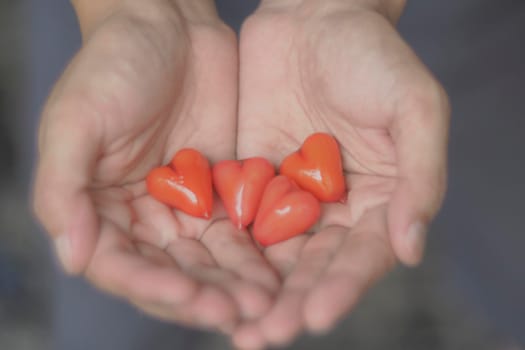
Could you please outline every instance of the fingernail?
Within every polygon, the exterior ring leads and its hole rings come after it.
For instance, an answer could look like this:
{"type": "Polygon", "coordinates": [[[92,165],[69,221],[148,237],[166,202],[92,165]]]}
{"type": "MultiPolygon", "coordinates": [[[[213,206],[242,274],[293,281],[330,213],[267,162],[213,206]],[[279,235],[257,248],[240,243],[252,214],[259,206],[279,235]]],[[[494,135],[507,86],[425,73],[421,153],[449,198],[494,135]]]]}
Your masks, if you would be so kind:
{"type": "Polygon", "coordinates": [[[406,238],[406,242],[407,250],[412,252],[413,260],[415,266],[422,260],[425,247],[426,240],[427,228],[422,222],[416,222],[410,226],[406,238]]]}
{"type": "Polygon", "coordinates": [[[68,272],[70,267],[71,261],[71,243],[68,234],[63,234],[54,240],[56,253],[65,271],[68,272]]]}

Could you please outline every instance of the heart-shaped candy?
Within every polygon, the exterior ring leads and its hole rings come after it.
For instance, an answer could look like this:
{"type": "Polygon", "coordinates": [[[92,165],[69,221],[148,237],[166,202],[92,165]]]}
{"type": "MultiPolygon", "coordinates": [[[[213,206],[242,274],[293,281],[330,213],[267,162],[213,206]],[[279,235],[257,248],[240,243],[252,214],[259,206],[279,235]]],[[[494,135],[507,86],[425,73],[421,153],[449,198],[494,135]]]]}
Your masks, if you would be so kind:
{"type": "Polygon", "coordinates": [[[155,198],[161,202],[193,216],[205,218],[210,218],[212,213],[213,197],[212,182],[210,166],[208,160],[199,152],[193,149],[181,149],[174,157],[169,165],[157,168],[151,170],[146,179],[148,192],[155,198]]]}
{"type": "Polygon", "coordinates": [[[252,222],[257,212],[265,187],[275,175],[275,169],[269,161],[263,158],[252,158],[240,161],[230,160],[222,161],[214,165],[212,173],[214,186],[222,200],[229,215],[233,223],[240,229],[244,228],[252,222]]]}
{"type": "Polygon", "coordinates": [[[301,188],[310,192],[318,199],[323,202],[345,201],[346,197],[346,187],[339,147],[337,142],[331,135],[324,133],[315,133],[308,137],[304,142],[301,148],[284,159],[280,168],[280,173],[294,180],[301,188]]]}
{"type": "Polygon", "coordinates": [[[321,209],[319,201],[310,193],[301,189],[291,180],[284,176],[277,176],[270,181],[265,190],[255,221],[253,229],[253,238],[263,246],[271,245],[288,239],[303,233],[316,223],[320,216],[321,209]]]}

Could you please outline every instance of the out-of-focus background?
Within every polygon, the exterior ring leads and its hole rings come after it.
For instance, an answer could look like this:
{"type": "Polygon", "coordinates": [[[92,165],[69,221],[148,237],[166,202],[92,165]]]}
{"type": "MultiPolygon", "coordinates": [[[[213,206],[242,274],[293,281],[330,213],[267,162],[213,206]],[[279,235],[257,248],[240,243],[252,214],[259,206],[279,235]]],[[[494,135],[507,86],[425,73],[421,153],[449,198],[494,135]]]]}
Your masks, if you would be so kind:
{"type": "Polygon", "coordinates": [[[23,12],[24,1],[10,0],[1,0],[0,5],[0,349],[46,349],[49,341],[51,274],[51,264],[48,257],[46,242],[37,231],[29,213],[27,197],[29,176],[28,171],[32,156],[23,145],[34,138],[31,130],[25,131],[23,127],[28,97],[28,87],[25,83],[28,70],[26,48],[29,33],[27,29],[23,12]]]}
{"type": "MultiPolygon", "coordinates": [[[[302,337],[290,349],[448,349],[513,350],[525,349],[518,341],[525,341],[524,283],[525,279],[525,234],[523,227],[525,184],[525,142],[523,136],[525,125],[525,3],[521,1],[462,0],[457,2],[422,0],[410,3],[400,25],[401,32],[444,84],[450,94],[454,112],[451,134],[451,152],[450,189],[444,209],[432,230],[425,263],[416,269],[399,268],[374,287],[354,312],[331,333],[322,337],[302,337]]],[[[74,30],[64,32],[61,26],[75,25],[71,10],[62,19],[54,18],[56,8],[68,6],[65,0],[35,0],[0,0],[0,350],[53,349],[53,315],[56,303],[56,274],[47,242],[32,220],[29,210],[28,199],[36,116],[45,93],[78,42],[78,35],[74,30]],[[64,40],[70,43],[64,54],[57,49],[64,40]],[[49,42],[42,41],[42,31],[47,31],[49,42]]],[[[241,20],[232,15],[236,7],[248,11],[256,4],[246,5],[246,1],[219,1],[221,12],[237,27],[241,20]]],[[[229,346],[226,340],[215,334],[201,338],[197,349],[225,349],[229,346]]]]}

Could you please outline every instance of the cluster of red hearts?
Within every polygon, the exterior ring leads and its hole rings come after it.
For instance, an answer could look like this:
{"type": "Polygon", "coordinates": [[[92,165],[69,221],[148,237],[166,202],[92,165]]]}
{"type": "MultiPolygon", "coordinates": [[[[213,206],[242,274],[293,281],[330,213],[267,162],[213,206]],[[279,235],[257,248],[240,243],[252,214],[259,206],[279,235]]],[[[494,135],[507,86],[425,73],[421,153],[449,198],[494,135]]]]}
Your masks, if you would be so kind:
{"type": "Polygon", "coordinates": [[[233,223],[240,229],[246,228],[253,223],[252,233],[255,240],[263,246],[274,244],[303,233],[316,223],[321,213],[320,202],[345,201],[347,192],[338,143],[332,136],[324,133],[316,133],[307,138],[300,149],[283,160],[279,170],[280,175],[276,175],[274,167],[268,160],[259,157],[242,160],[227,160],[216,163],[212,169],[207,159],[195,149],[183,149],[176,154],[169,165],[153,169],[146,179],[148,192],[159,201],[193,216],[209,219],[212,212],[214,187],[222,201],[233,223]]]}

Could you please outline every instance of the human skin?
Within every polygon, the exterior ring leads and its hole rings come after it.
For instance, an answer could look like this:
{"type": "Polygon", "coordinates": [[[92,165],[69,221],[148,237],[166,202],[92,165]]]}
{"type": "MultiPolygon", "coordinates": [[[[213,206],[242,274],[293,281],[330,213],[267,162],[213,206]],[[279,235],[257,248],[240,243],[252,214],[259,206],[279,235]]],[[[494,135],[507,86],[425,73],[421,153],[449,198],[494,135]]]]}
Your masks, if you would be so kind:
{"type": "Polygon", "coordinates": [[[351,187],[346,204],[326,204],[319,224],[311,233],[265,249],[264,255],[278,271],[284,283],[270,311],[256,322],[241,324],[232,337],[237,347],[254,349],[272,345],[285,345],[303,331],[326,332],[342,317],[348,313],[371,284],[387,272],[399,261],[412,266],[418,264],[422,258],[427,228],[441,205],[446,185],[446,155],[449,115],[447,96],[440,85],[396,31],[395,25],[404,8],[404,1],[301,0],[277,1],[266,0],[245,23],[240,38],[240,91],[237,153],[239,157],[264,156],[276,164],[299,147],[305,138],[316,131],[330,133],[339,141],[347,180],[351,187]]]}
{"type": "Polygon", "coordinates": [[[277,276],[245,233],[235,229],[217,199],[212,220],[198,219],[170,209],[147,195],[145,181],[147,173],[154,167],[168,163],[177,150],[188,147],[196,148],[212,161],[235,158],[238,82],[238,56],[236,36],[219,19],[212,1],[80,1],[74,2],[83,34],[83,45],[55,86],[44,109],[39,132],[39,159],[34,192],[35,213],[54,241],[58,255],[66,271],[72,274],[81,274],[101,289],[123,298],[148,313],[160,318],[179,322],[186,325],[227,331],[241,320],[258,317],[270,306],[271,296],[279,284],[277,276]]]}
{"type": "Polygon", "coordinates": [[[399,0],[265,0],[242,28],[239,49],[234,35],[218,18],[212,1],[74,0],[85,42],[54,88],[44,110],[39,135],[40,158],[35,183],[34,200],[36,214],[53,239],[64,268],[71,274],[83,274],[100,288],[125,299],[154,316],[188,325],[228,331],[239,348],[254,348],[286,344],[303,331],[326,332],[355,305],[368,287],[400,261],[413,266],[422,259],[426,230],[441,204],[446,182],[446,150],[448,127],[448,101],[441,87],[398,34],[394,26],[405,4],[399,0]],[[328,132],[340,142],[345,174],[352,187],[346,204],[326,204],[314,235],[301,236],[260,251],[245,232],[234,229],[218,200],[210,223],[171,210],[146,195],[144,179],[151,168],[167,163],[178,149],[196,147],[212,161],[263,156],[277,165],[313,132],[328,132]]]}

